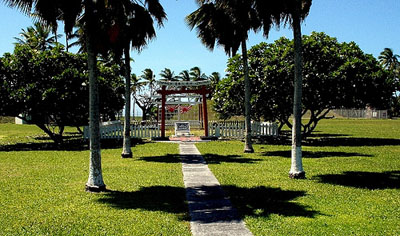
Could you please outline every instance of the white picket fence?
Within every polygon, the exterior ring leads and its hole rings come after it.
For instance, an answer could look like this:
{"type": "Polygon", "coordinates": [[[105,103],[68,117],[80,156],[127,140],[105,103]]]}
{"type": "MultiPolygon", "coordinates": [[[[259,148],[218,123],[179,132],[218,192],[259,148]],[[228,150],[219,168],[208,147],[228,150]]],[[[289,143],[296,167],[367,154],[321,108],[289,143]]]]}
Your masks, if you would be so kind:
{"type": "MultiPolygon", "coordinates": [[[[160,137],[161,132],[158,124],[131,124],[130,136],[137,138],[147,138],[160,137]]],[[[100,125],[100,129],[101,139],[123,139],[124,133],[124,128],[122,123],[118,122],[107,122],[109,123],[104,123],[100,125]]],[[[90,139],[89,131],[89,127],[85,125],[84,130],[84,139],[90,139]]]]}
{"type": "MultiPolygon", "coordinates": [[[[236,137],[241,138],[245,136],[245,122],[239,121],[225,121],[217,122],[213,121],[209,123],[209,135],[216,137],[236,137]]],[[[278,136],[278,127],[277,123],[267,122],[252,122],[252,126],[251,128],[252,132],[252,136],[278,136]]]]}

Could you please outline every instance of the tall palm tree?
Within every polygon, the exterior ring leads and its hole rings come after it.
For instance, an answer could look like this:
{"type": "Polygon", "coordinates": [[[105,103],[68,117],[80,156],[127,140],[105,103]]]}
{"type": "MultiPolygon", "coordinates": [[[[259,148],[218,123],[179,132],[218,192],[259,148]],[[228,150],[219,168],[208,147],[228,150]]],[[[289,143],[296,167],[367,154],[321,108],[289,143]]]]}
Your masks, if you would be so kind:
{"type": "Polygon", "coordinates": [[[246,130],[244,151],[249,153],[254,152],[252,145],[251,136],[250,85],[248,74],[248,63],[246,42],[248,38],[248,32],[251,30],[257,31],[261,27],[259,18],[253,6],[253,2],[248,0],[197,0],[199,7],[198,9],[186,17],[186,22],[192,29],[196,27],[198,36],[206,47],[212,50],[216,44],[222,45],[228,55],[232,55],[236,53],[240,46],[242,50],[242,56],[244,72],[245,90],[245,108],[246,130]]]}
{"type": "Polygon", "coordinates": [[[51,28],[39,22],[35,22],[33,27],[29,26],[26,30],[24,29],[23,28],[19,38],[17,37],[13,38],[18,42],[15,44],[24,44],[28,45],[33,49],[43,51],[47,49],[51,49],[56,43],[58,38],[62,37],[61,36],[60,34],[54,35],[52,35],[52,31],[51,28]]]}
{"type": "Polygon", "coordinates": [[[164,80],[171,81],[177,81],[178,77],[179,76],[175,76],[173,70],[172,72],[169,68],[165,68],[165,69],[161,71],[160,75],[164,80]]]}
{"type": "MultiPolygon", "coordinates": [[[[111,28],[115,15],[107,15],[107,6],[119,1],[93,0],[60,0],[56,1],[38,0],[2,0],[10,7],[17,8],[26,14],[34,13],[34,15],[47,25],[51,26],[53,29],[57,27],[57,21],[61,19],[64,23],[64,29],[67,34],[71,33],[79,18],[83,28],[86,46],[86,50],[88,54],[89,90],[89,119],[90,149],[89,177],[85,187],[89,191],[104,191],[106,187],[103,180],[101,165],[100,132],[99,97],[97,75],[97,56],[99,52],[106,52],[110,46],[109,41],[113,41],[113,35],[108,34],[114,29],[111,28]]],[[[148,22],[145,18],[150,15],[143,13],[140,8],[135,8],[135,17],[130,19],[132,23],[140,24],[142,20],[148,22]]],[[[147,34],[146,30],[139,33],[136,30],[135,35],[135,46],[142,45],[146,39],[142,34],[147,34]]],[[[158,1],[154,0],[146,0],[143,2],[149,6],[155,6],[150,12],[156,12],[161,10],[157,5],[158,1]]],[[[147,24],[137,28],[141,29],[150,25],[147,24]]],[[[144,1],[135,0],[135,3],[141,3],[144,1]]],[[[126,45],[122,44],[125,50],[126,45]]],[[[130,58],[125,55],[125,59],[130,58]]]]}
{"type": "Polygon", "coordinates": [[[293,29],[294,45],[294,93],[293,116],[292,138],[291,167],[289,173],[290,178],[298,179],[305,178],[305,172],[302,163],[302,148],[301,143],[302,139],[301,134],[302,98],[302,73],[303,69],[302,52],[301,20],[302,22],[308,14],[313,0],[285,0],[283,3],[283,14],[286,18],[285,20],[290,22],[293,29]]]}
{"type": "Polygon", "coordinates": [[[132,157],[130,134],[130,117],[131,85],[130,60],[130,51],[131,47],[139,51],[146,45],[148,41],[156,36],[155,30],[153,24],[153,19],[155,19],[160,27],[163,25],[163,21],[167,18],[163,8],[158,0],[147,0],[143,1],[137,0],[109,0],[108,3],[113,22],[109,31],[111,44],[114,52],[117,56],[123,52],[124,56],[125,78],[126,83],[125,90],[125,108],[124,131],[123,150],[121,154],[123,158],[132,157]]]}
{"type": "Polygon", "coordinates": [[[308,14],[313,0],[285,0],[275,1],[253,0],[255,8],[261,20],[264,31],[264,35],[267,36],[271,25],[274,24],[279,27],[281,22],[288,23],[290,24],[293,30],[294,40],[294,93],[293,116],[292,141],[291,168],[289,172],[289,178],[305,178],[305,173],[302,165],[301,128],[301,120],[302,104],[301,100],[302,94],[302,47],[301,26],[301,22],[308,14]]]}
{"type": "Polygon", "coordinates": [[[285,24],[289,23],[293,29],[294,41],[294,93],[293,116],[292,139],[292,155],[291,168],[289,172],[289,178],[305,178],[305,173],[302,165],[301,130],[301,118],[302,104],[301,100],[302,94],[302,47],[301,26],[301,22],[308,14],[313,0],[284,0],[276,1],[252,0],[255,8],[261,20],[265,36],[267,37],[272,24],[274,24],[279,27],[280,23],[284,22],[285,24]]]}
{"type": "Polygon", "coordinates": [[[400,66],[399,60],[400,56],[396,54],[394,54],[393,50],[389,48],[384,48],[384,49],[380,54],[378,57],[379,60],[382,66],[392,72],[395,72],[400,66]]]}
{"type": "Polygon", "coordinates": [[[207,78],[207,76],[203,73],[202,72],[200,68],[196,66],[192,68],[191,67],[190,72],[191,80],[196,81],[202,80],[206,80],[207,78]]]}
{"type": "Polygon", "coordinates": [[[17,8],[26,14],[31,14],[32,12],[46,24],[56,28],[58,19],[64,22],[64,28],[66,33],[70,33],[78,18],[82,16],[82,20],[85,21],[86,42],[88,55],[89,89],[89,114],[90,152],[89,177],[85,187],[89,191],[104,191],[106,187],[103,180],[101,165],[100,137],[99,126],[100,117],[99,112],[99,99],[98,84],[96,72],[97,63],[96,36],[98,32],[98,26],[102,21],[100,20],[102,15],[104,4],[104,0],[62,0],[56,1],[34,0],[2,0],[10,7],[17,8]],[[80,14],[84,11],[84,15],[80,14]]]}

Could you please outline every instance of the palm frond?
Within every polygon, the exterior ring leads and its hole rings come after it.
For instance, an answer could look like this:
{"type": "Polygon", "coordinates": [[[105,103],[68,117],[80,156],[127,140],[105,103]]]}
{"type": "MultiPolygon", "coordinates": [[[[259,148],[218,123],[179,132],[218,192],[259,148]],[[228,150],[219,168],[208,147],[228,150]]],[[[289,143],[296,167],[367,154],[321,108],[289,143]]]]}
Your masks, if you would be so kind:
{"type": "Polygon", "coordinates": [[[16,8],[18,9],[25,14],[29,15],[31,13],[32,9],[32,8],[36,2],[37,1],[31,0],[3,0],[4,3],[8,6],[12,8],[16,8]]]}
{"type": "Polygon", "coordinates": [[[153,17],[155,18],[160,28],[161,26],[162,28],[164,20],[167,20],[167,16],[162,6],[159,2],[159,0],[146,0],[147,9],[152,16],[153,17]]]}

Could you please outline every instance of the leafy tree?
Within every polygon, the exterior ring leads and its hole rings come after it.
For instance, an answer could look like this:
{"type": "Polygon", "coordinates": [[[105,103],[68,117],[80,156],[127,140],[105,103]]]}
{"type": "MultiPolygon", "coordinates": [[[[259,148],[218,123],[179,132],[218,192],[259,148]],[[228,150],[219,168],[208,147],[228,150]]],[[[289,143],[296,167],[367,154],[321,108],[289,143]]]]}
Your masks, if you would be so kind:
{"type": "MultiPolygon", "coordinates": [[[[380,109],[388,107],[392,87],[387,75],[379,66],[375,58],[362,52],[360,48],[354,43],[338,43],[336,39],[330,37],[323,33],[313,33],[309,36],[303,36],[304,75],[303,86],[305,90],[303,94],[302,116],[306,113],[310,114],[310,120],[302,125],[305,137],[314,130],[320,120],[325,118],[329,110],[336,108],[363,108],[368,105],[380,109]]],[[[272,121],[278,120],[282,126],[285,124],[292,128],[289,118],[292,114],[293,96],[291,95],[293,90],[293,83],[290,79],[294,72],[293,59],[293,53],[294,47],[293,42],[285,38],[281,38],[272,44],[262,43],[251,48],[248,53],[252,93],[252,119],[258,120],[263,119],[272,121]]],[[[228,77],[219,82],[214,98],[214,106],[223,119],[240,114],[243,108],[243,96],[238,96],[243,90],[243,71],[240,54],[229,60],[227,71],[228,77]]]]}
{"type": "MultiPolygon", "coordinates": [[[[57,143],[62,144],[62,134],[65,126],[74,126],[79,127],[88,123],[88,87],[88,76],[86,72],[86,55],[77,55],[65,52],[60,45],[50,50],[40,51],[33,49],[28,45],[17,45],[13,54],[6,54],[1,58],[0,69],[1,98],[4,102],[0,106],[0,115],[18,116],[23,119],[30,118],[29,122],[33,123],[43,130],[47,135],[57,143]]],[[[122,95],[123,84],[120,75],[120,68],[116,66],[108,67],[103,64],[99,64],[100,91],[109,95],[107,99],[100,100],[100,113],[104,120],[113,119],[118,111],[122,109],[123,102],[122,95]]]]}

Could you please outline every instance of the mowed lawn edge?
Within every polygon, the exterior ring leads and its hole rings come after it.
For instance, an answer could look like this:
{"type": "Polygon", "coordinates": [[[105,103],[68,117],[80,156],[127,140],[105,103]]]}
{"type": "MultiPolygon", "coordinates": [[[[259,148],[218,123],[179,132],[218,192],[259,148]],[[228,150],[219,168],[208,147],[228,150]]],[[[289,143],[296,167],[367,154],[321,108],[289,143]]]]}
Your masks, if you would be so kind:
{"type": "Polygon", "coordinates": [[[243,154],[244,143],[237,141],[225,141],[196,144],[219,181],[252,232],[256,235],[400,235],[400,228],[398,221],[400,213],[400,120],[358,120],[335,119],[321,121],[312,140],[303,144],[303,164],[306,172],[307,180],[294,180],[287,178],[290,167],[290,145],[278,145],[254,144],[255,154],[243,154]]]}

